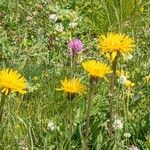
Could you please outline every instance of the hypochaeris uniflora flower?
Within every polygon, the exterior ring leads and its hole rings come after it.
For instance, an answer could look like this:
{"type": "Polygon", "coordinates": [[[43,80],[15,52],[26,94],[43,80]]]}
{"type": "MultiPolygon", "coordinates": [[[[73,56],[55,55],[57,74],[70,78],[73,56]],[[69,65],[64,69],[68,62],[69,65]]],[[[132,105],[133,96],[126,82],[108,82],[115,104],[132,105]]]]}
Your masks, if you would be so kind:
{"type": "Polygon", "coordinates": [[[91,76],[95,78],[102,77],[106,78],[104,76],[107,74],[112,72],[110,68],[110,67],[105,64],[95,60],[89,60],[82,63],[82,64],[84,68],[89,74],[91,76]]]}
{"type": "Polygon", "coordinates": [[[108,33],[106,36],[104,35],[101,36],[99,42],[99,46],[101,50],[102,53],[105,53],[108,58],[112,61],[114,60],[117,55],[119,56],[120,54],[124,56],[125,58],[125,54],[127,55],[131,53],[133,50],[134,46],[134,42],[132,38],[131,38],[127,35],[120,33],[108,33]]]}
{"type": "Polygon", "coordinates": [[[18,92],[22,94],[26,93],[27,92],[26,90],[27,86],[27,82],[26,80],[19,72],[12,69],[2,69],[0,72],[0,85],[1,91],[3,94],[4,92],[6,96],[9,92],[18,92]]]}
{"type": "Polygon", "coordinates": [[[74,79],[66,79],[62,81],[61,82],[62,86],[60,90],[62,90],[66,93],[71,94],[83,94],[85,92],[86,88],[84,85],[82,85],[80,80],[76,78],[72,78],[74,79]]]}

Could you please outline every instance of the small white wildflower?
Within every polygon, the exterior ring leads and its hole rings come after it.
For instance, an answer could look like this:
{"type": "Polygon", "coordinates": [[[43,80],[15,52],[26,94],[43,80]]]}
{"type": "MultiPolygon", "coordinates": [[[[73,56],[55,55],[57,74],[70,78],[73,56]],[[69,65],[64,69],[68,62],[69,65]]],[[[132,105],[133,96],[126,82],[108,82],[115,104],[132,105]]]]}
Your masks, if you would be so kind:
{"type": "Polygon", "coordinates": [[[55,29],[57,32],[63,32],[64,28],[62,24],[56,24],[55,29]]]}
{"type": "Polygon", "coordinates": [[[37,16],[38,12],[36,11],[34,11],[33,14],[33,16],[37,16]]]}
{"type": "Polygon", "coordinates": [[[121,120],[120,119],[116,119],[113,124],[113,126],[115,130],[120,129],[124,128],[123,127],[123,124],[121,120]]]}
{"type": "Polygon", "coordinates": [[[81,16],[77,18],[79,20],[77,21],[82,21],[84,18],[81,16]]]}
{"type": "Polygon", "coordinates": [[[49,16],[49,20],[56,22],[58,19],[57,15],[56,14],[52,14],[50,15],[49,16]]]}
{"type": "Polygon", "coordinates": [[[27,16],[26,19],[26,21],[32,21],[33,19],[33,17],[29,16],[27,16]]]}
{"type": "Polygon", "coordinates": [[[130,146],[128,150],[141,150],[139,148],[133,145],[131,147],[130,146]]]}
{"type": "Polygon", "coordinates": [[[124,133],[124,137],[128,138],[132,136],[131,135],[130,133],[124,133]]]}
{"type": "Polygon", "coordinates": [[[134,57],[132,56],[134,55],[131,54],[127,55],[126,59],[129,60],[130,60],[134,57]]]}
{"type": "Polygon", "coordinates": [[[118,81],[120,84],[124,84],[127,80],[127,79],[128,78],[123,75],[121,75],[118,80],[118,81]]]}
{"type": "Polygon", "coordinates": [[[75,16],[77,12],[72,10],[70,13],[75,16]]]}
{"type": "Polygon", "coordinates": [[[25,141],[21,141],[19,145],[20,145],[20,149],[23,150],[29,150],[29,149],[26,142],[25,141]]]}
{"type": "Polygon", "coordinates": [[[78,23],[76,22],[70,22],[69,25],[70,28],[73,28],[77,27],[78,23]]]}
{"type": "Polygon", "coordinates": [[[50,121],[47,126],[47,129],[52,131],[56,129],[57,128],[54,122],[50,121]]]}

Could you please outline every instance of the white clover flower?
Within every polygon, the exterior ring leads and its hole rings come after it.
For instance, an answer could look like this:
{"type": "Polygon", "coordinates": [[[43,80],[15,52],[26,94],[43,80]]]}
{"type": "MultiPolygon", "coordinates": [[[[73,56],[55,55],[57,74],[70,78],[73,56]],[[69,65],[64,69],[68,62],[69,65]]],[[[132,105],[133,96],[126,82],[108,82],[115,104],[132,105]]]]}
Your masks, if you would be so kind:
{"type": "Polygon", "coordinates": [[[26,21],[32,21],[33,19],[33,17],[29,16],[27,16],[26,19],[26,21]]]}
{"type": "Polygon", "coordinates": [[[57,127],[53,121],[50,121],[47,126],[47,129],[52,131],[56,129],[57,127]]]}
{"type": "Polygon", "coordinates": [[[124,84],[127,80],[127,77],[123,75],[121,75],[118,80],[118,81],[120,84],[124,84]]]}
{"type": "Polygon", "coordinates": [[[50,15],[49,16],[49,20],[56,22],[58,19],[57,15],[56,14],[52,14],[50,15]]]}
{"type": "Polygon", "coordinates": [[[130,146],[128,150],[141,150],[139,148],[133,145],[131,147],[130,146]]]}
{"type": "Polygon", "coordinates": [[[124,133],[124,137],[128,138],[132,136],[131,135],[130,133],[124,133]]]}
{"type": "Polygon", "coordinates": [[[64,28],[62,24],[56,24],[55,29],[57,32],[63,32],[64,28]]]}
{"type": "Polygon", "coordinates": [[[70,28],[73,28],[77,27],[78,23],[76,22],[70,22],[69,25],[70,28]]]}
{"type": "Polygon", "coordinates": [[[20,149],[23,150],[29,150],[29,149],[26,142],[25,141],[21,141],[19,145],[20,145],[20,149]]]}
{"type": "Polygon", "coordinates": [[[114,130],[122,129],[123,128],[123,124],[121,120],[120,119],[116,119],[113,124],[113,125],[114,130]]]}

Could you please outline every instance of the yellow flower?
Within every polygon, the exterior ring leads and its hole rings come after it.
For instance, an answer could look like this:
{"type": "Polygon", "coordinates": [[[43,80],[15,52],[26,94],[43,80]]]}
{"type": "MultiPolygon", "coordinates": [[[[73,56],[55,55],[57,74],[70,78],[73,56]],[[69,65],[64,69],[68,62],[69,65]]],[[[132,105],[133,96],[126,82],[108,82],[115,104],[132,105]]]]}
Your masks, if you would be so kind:
{"type": "Polygon", "coordinates": [[[93,60],[89,60],[82,63],[82,64],[84,68],[89,74],[90,75],[96,78],[99,77],[103,77],[106,78],[104,76],[107,74],[112,72],[110,68],[110,67],[103,63],[98,62],[100,61],[93,60]]]}
{"type": "Polygon", "coordinates": [[[64,90],[64,92],[74,94],[72,93],[76,94],[74,93],[80,94],[84,93],[86,89],[84,85],[82,85],[79,79],[74,79],[76,78],[72,79],[68,79],[70,80],[66,79],[63,81],[61,81],[62,86],[60,90],[64,90]]]}
{"type": "Polygon", "coordinates": [[[18,92],[22,94],[26,93],[26,90],[25,90],[27,86],[27,83],[25,79],[19,72],[15,71],[12,69],[4,69],[0,71],[0,85],[1,91],[3,94],[4,92],[6,96],[9,92],[13,91],[11,92],[18,92]]]}
{"type": "Polygon", "coordinates": [[[127,80],[124,84],[127,88],[131,88],[131,87],[135,86],[135,84],[129,80],[127,80]]]}
{"type": "Polygon", "coordinates": [[[140,12],[143,13],[144,12],[144,8],[143,5],[140,9],[140,12]]]}
{"type": "Polygon", "coordinates": [[[116,56],[122,54],[125,58],[124,54],[128,55],[129,54],[132,52],[134,46],[133,41],[133,39],[126,35],[121,33],[108,33],[107,36],[103,35],[100,38],[99,42],[99,46],[101,50],[102,53],[105,53],[108,58],[112,61],[114,60],[116,56]]]}
{"type": "Polygon", "coordinates": [[[150,73],[148,76],[147,74],[144,78],[144,80],[148,82],[149,80],[150,82],[150,73]]]}

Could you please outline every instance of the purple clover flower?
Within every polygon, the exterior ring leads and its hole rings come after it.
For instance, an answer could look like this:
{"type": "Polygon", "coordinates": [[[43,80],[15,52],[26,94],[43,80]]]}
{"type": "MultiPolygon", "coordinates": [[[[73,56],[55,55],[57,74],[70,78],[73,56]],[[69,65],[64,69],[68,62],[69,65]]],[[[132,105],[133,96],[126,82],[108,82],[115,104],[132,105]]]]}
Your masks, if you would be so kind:
{"type": "Polygon", "coordinates": [[[84,48],[83,44],[80,39],[74,38],[76,39],[72,39],[69,43],[68,46],[70,51],[70,55],[72,55],[80,53],[83,51],[83,46],[84,48]]]}

